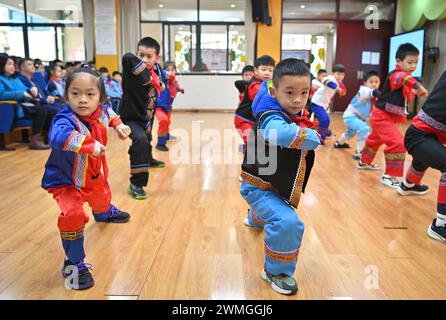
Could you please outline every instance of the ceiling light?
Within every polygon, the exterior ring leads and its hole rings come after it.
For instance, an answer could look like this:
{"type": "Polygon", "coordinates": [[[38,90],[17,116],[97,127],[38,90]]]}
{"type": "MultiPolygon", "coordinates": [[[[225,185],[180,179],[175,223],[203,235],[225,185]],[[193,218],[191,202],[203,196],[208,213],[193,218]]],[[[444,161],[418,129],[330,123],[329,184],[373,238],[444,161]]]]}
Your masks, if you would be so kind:
{"type": "Polygon", "coordinates": [[[307,7],[305,5],[301,5],[300,7],[301,9],[305,9],[307,7]]]}
{"type": "Polygon", "coordinates": [[[233,3],[231,4],[230,5],[231,8],[235,8],[237,6],[233,3]]]}
{"type": "Polygon", "coordinates": [[[17,5],[20,7],[23,7],[23,4],[21,3],[17,5]]]}
{"type": "Polygon", "coordinates": [[[163,4],[159,4],[159,7],[162,8],[165,6],[163,4]]]}

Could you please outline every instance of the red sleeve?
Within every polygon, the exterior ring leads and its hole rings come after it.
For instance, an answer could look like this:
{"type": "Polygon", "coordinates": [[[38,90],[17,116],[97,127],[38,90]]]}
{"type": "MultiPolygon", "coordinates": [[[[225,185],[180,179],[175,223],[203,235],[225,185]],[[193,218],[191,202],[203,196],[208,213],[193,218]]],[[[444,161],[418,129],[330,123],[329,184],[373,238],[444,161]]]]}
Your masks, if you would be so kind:
{"type": "Polygon", "coordinates": [[[262,82],[254,82],[248,86],[248,97],[250,101],[253,101],[260,87],[261,83],[262,82]]]}
{"type": "Polygon", "coordinates": [[[347,94],[347,90],[344,84],[344,83],[341,82],[339,85],[340,85],[341,91],[339,95],[341,97],[345,96],[347,94]]]}
{"type": "Polygon", "coordinates": [[[397,71],[392,74],[389,79],[390,85],[392,91],[396,90],[402,87],[402,86],[407,87],[410,89],[414,89],[417,85],[418,81],[409,74],[405,72],[399,71],[397,71]]]}

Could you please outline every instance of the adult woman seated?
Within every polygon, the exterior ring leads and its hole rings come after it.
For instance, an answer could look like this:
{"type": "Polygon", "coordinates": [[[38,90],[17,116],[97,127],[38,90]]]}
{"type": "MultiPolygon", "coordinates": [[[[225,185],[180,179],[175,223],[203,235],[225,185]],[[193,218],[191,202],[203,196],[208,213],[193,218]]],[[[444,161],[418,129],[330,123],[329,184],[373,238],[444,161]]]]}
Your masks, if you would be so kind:
{"type": "Polygon", "coordinates": [[[49,145],[44,143],[43,131],[48,132],[52,120],[49,110],[35,105],[23,106],[22,103],[31,101],[36,92],[30,92],[20,80],[15,77],[15,69],[13,60],[5,54],[0,54],[0,100],[14,100],[18,102],[17,109],[17,115],[19,119],[24,117],[32,119],[33,121],[32,133],[29,146],[30,149],[49,149],[49,145]]]}

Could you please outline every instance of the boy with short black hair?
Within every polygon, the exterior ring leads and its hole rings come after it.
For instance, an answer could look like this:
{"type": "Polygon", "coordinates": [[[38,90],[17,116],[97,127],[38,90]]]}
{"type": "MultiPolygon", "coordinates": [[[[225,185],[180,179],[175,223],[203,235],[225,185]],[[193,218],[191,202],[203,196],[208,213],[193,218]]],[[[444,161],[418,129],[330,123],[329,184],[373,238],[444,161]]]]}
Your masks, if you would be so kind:
{"type": "Polygon", "coordinates": [[[252,113],[252,104],[262,82],[272,78],[275,61],[270,55],[263,55],[255,60],[254,67],[254,74],[248,83],[247,83],[243,98],[236,110],[234,122],[236,128],[243,140],[244,144],[244,148],[246,148],[247,140],[250,131],[255,122],[255,119],[252,113]]]}
{"type": "Polygon", "coordinates": [[[313,82],[313,85],[318,86],[311,99],[310,110],[318,118],[319,122],[318,131],[322,138],[323,144],[324,144],[326,137],[331,136],[332,134],[329,128],[330,123],[329,108],[333,96],[337,93],[341,96],[346,95],[346,89],[342,81],[345,76],[345,67],[341,64],[335,64],[332,69],[332,74],[323,78],[321,82],[313,82]]]}
{"type": "Polygon", "coordinates": [[[242,183],[240,191],[242,196],[250,206],[245,224],[252,227],[263,227],[267,234],[265,238],[265,263],[261,277],[270,284],[273,290],[282,294],[295,294],[299,289],[293,276],[296,266],[304,229],[304,225],[292,207],[297,208],[301,195],[304,190],[310,175],[314,160],[314,149],[320,145],[321,141],[319,136],[309,121],[303,116],[311,85],[310,71],[302,61],[291,58],[280,61],[274,69],[273,80],[263,82],[258,92],[252,108],[256,121],[249,137],[249,141],[242,166],[242,183]]]}
{"type": "Polygon", "coordinates": [[[409,43],[401,44],[396,53],[396,69],[390,72],[384,84],[382,93],[378,99],[370,120],[371,126],[371,132],[365,143],[361,158],[357,165],[358,169],[365,169],[374,170],[379,169],[377,165],[372,163],[378,150],[382,145],[386,146],[384,150],[386,166],[385,171],[381,179],[381,183],[391,188],[397,188],[401,185],[397,178],[403,176],[406,151],[403,137],[396,124],[406,122],[407,108],[407,103],[411,101],[415,95],[420,96],[425,96],[428,92],[411,74],[416,70],[419,58],[419,50],[413,45],[409,43]]]}
{"type": "Polygon", "coordinates": [[[240,103],[243,99],[245,90],[248,83],[254,75],[255,71],[254,72],[254,67],[250,65],[246,65],[242,70],[242,79],[240,80],[235,81],[234,86],[235,84],[235,86],[239,92],[239,101],[240,103]]]}
{"type": "Polygon", "coordinates": [[[159,60],[160,46],[156,40],[150,37],[145,37],[138,42],[136,55],[133,53],[127,53],[122,57],[123,75],[123,94],[120,115],[124,123],[130,127],[132,132],[130,136],[132,143],[128,152],[130,156],[130,184],[128,188],[128,192],[133,198],[138,200],[145,199],[147,195],[143,188],[147,186],[149,175],[148,167],[163,167],[165,162],[155,160],[152,155],[152,148],[151,144],[152,136],[151,132],[155,108],[156,98],[161,91],[161,86],[160,81],[154,67],[159,60]]]}
{"type": "Polygon", "coordinates": [[[334,147],[337,148],[350,148],[350,146],[347,142],[356,135],[357,137],[357,147],[353,159],[358,160],[360,159],[362,150],[364,147],[365,143],[370,131],[369,125],[367,124],[374,104],[376,103],[376,99],[380,94],[379,88],[380,84],[380,79],[378,73],[375,71],[370,71],[365,75],[363,85],[361,85],[356,95],[352,99],[343,115],[344,122],[347,127],[346,131],[342,135],[339,140],[335,142],[334,147]]]}

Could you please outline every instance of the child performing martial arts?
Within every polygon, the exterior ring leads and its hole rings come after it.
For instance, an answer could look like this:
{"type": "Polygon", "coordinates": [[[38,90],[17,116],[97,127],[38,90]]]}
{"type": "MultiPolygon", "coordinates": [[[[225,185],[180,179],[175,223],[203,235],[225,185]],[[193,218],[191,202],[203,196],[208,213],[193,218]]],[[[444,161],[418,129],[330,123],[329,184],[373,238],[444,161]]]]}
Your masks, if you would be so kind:
{"type": "Polygon", "coordinates": [[[314,161],[314,149],[322,143],[320,137],[316,131],[307,127],[315,127],[308,119],[303,116],[311,86],[311,77],[309,69],[302,61],[292,58],[280,61],[274,69],[273,79],[262,83],[253,104],[253,111],[256,121],[249,137],[247,151],[244,157],[241,176],[243,180],[240,191],[250,208],[244,224],[255,227],[263,227],[267,234],[264,240],[265,262],[261,277],[270,284],[273,290],[282,294],[295,294],[298,290],[298,285],[293,276],[296,266],[304,229],[304,225],[293,208],[297,208],[301,194],[305,189],[314,161]]]}
{"type": "Polygon", "coordinates": [[[125,140],[131,132],[129,127],[123,124],[119,118],[108,105],[102,105],[106,100],[104,85],[98,74],[86,66],[68,74],[64,99],[68,103],[55,117],[50,131],[49,140],[52,150],[45,167],[45,171],[42,181],[42,187],[50,193],[57,202],[61,210],[58,220],[58,225],[66,258],[62,271],[63,276],[72,278],[66,283],[70,288],[78,290],[85,289],[94,286],[94,280],[90,272],[91,266],[83,262],[86,256],[84,248],[84,227],[89,220],[83,209],[83,203],[88,202],[93,212],[94,219],[98,222],[106,222],[121,223],[129,221],[130,215],[111,204],[111,192],[107,181],[108,169],[105,157],[105,147],[107,143],[107,127],[113,127],[121,139],[125,140]]]}
{"type": "Polygon", "coordinates": [[[353,98],[343,115],[344,122],[347,127],[346,131],[342,135],[339,140],[335,142],[334,147],[337,148],[350,148],[350,146],[347,142],[357,134],[357,147],[352,159],[359,160],[367,138],[370,131],[370,129],[367,123],[369,119],[372,108],[376,100],[380,93],[378,89],[380,84],[379,74],[374,71],[369,71],[364,78],[364,83],[360,88],[357,94],[353,98]]]}

